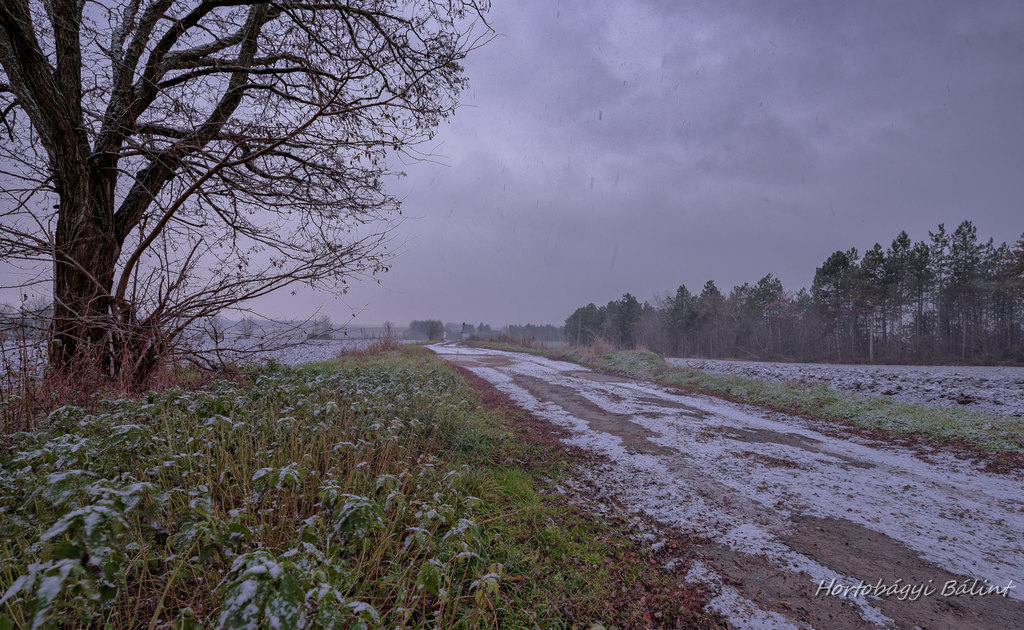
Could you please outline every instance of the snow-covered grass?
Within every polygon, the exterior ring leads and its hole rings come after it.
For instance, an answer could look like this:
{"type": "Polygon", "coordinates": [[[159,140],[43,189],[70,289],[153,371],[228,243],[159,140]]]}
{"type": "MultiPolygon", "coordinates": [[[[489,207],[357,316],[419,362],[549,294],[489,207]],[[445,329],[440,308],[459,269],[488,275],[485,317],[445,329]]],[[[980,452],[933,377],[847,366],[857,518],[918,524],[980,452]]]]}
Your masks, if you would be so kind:
{"type": "MultiPolygon", "coordinates": [[[[346,337],[339,334],[334,338],[312,338],[305,330],[298,329],[289,331],[271,331],[265,334],[241,335],[229,329],[217,342],[209,334],[193,334],[179,339],[180,351],[240,365],[253,365],[271,361],[286,365],[295,366],[307,363],[331,360],[346,352],[359,351],[381,343],[385,339],[379,336],[359,337],[346,337]]],[[[41,338],[26,342],[18,342],[10,340],[0,340],[0,374],[19,371],[27,361],[29,371],[34,373],[43,370],[46,360],[46,342],[41,338]]],[[[387,339],[398,344],[411,343],[403,339],[387,339]]]]}
{"type": "Polygon", "coordinates": [[[792,412],[805,413],[818,417],[846,422],[858,427],[878,430],[894,434],[923,436],[939,442],[962,441],[980,450],[995,454],[1024,452],[1024,422],[1020,418],[999,416],[988,413],[960,408],[934,407],[908,403],[883,397],[870,396],[832,389],[823,385],[812,386],[786,381],[768,381],[725,374],[716,374],[684,367],[667,367],[658,374],[657,379],[662,382],[724,396],[733,400],[792,412]]]}
{"type": "MultiPolygon", "coordinates": [[[[304,364],[331,360],[344,353],[361,351],[380,343],[380,338],[361,338],[359,339],[311,339],[286,342],[279,341],[269,342],[242,339],[234,340],[223,349],[215,350],[210,343],[195,349],[200,353],[210,357],[219,356],[222,360],[243,365],[257,365],[270,361],[289,366],[298,366],[304,364]]],[[[409,342],[395,339],[394,343],[403,344],[409,342]]]]}

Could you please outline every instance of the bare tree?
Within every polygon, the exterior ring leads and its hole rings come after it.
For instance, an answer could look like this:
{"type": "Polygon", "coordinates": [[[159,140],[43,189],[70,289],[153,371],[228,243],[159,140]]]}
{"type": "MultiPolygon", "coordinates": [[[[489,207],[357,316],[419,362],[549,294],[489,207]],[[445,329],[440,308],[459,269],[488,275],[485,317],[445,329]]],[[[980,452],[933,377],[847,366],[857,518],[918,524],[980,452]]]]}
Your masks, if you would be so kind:
{"type": "Polygon", "coordinates": [[[321,315],[312,319],[308,325],[307,336],[310,339],[330,339],[334,331],[333,325],[329,317],[325,315],[321,315]]]}
{"type": "Polygon", "coordinates": [[[246,316],[239,322],[239,334],[242,338],[247,339],[257,333],[258,327],[254,319],[250,316],[246,316]]]}
{"type": "Polygon", "coordinates": [[[70,371],[86,357],[110,373],[144,378],[170,342],[198,318],[296,283],[341,292],[351,277],[385,272],[389,264],[388,234],[399,211],[398,200],[385,191],[390,153],[418,157],[412,145],[431,137],[439,121],[453,113],[465,79],[460,61],[491,34],[483,18],[487,0],[285,0],[274,2],[239,0],[4,0],[0,5],[0,119],[5,137],[0,144],[0,257],[46,264],[53,291],[51,362],[58,371],[70,371]]]}

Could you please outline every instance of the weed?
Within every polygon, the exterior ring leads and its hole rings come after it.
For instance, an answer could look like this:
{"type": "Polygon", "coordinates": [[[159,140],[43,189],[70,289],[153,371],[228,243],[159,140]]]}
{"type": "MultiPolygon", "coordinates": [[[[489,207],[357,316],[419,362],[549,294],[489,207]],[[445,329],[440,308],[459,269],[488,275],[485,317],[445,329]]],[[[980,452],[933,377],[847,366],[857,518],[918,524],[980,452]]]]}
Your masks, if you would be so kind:
{"type": "Polygon", "coordinates": [[[116,628],[197,622],[215,627],[270,626],[453,624],[480,617],[491,596],[476,596],[477,582],[494,571],[474,518],[477,501],[462,490],[462,478],[471,474],[466,444],[477,446],[487,441],[475,434],[488,430],[467,418],[469,406],[454,374],[441,368],[423,372],[411,362],[381,360],[290,370],[278,366],[250,374],[248,385],[221,379],[203,391],[170,390],[137,399],[103,401],[96,412],[65,406],[52,413],[38,433],[15,433],[0,440],[0,528],[6,533],[0,548],[3,621],[15,627],[55,627],[72,618],[116,628]]]}

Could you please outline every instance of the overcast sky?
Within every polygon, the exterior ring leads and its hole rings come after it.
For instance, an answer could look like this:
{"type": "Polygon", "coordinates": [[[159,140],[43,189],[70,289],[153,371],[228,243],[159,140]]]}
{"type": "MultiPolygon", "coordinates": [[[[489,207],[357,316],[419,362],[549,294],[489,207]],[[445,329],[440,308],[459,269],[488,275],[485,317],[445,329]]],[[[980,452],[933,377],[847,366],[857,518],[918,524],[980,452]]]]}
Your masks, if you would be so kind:
{"type": "MultiPolygon", "coordinates": [[[[773,272],[791,292],[810,285],[815,270],[833,250],[889,243],[901,228],[918,241],[942,221],[951,229],[965,219],[973,221],[984,239],[1013,242],[1024,232],[1024,11],[1023,2],[692,2],[628,0],[497,2],[489,17],[500,36],[466,62],[471,85],[455,118],[440,128],[435,149],[446,165],[412,164],[400,186],[409,220],[398,231],[406,249],[379,287],[356,287],[345,300],[363,322],[422,318],[491,323],[560,323],[579,305],[616,299],[628,290],[642,300],[685,284],[695,292],[710,278],[724,290],[773,272]]],[[[325,311],[342,321],[352,310],[327,299],[325,311]]]]}
{"type": "Polygon", "coordinates": [[[465,62],[471,84],[455,117],[443,125],[430,147],[442,163],[408,164],[405,177],[392,190],[403,196],[406,221],[394,235],[405,247],[380,285],[358,284],[341,300],[300,290],[297,296],[261,306],[270,315],[300,315],[319,306],[339,324],[355,314],[362,323],[430,318],[478,323],[561,323],[579,305],[615,300],[628,290],[642,300],[684,284],[695,292],[710,278],[724,290],[773,272],[791,292],[810,285],[815,268],[834,250],[889,243],[902,228],[918,241],[942,221],[951,229],[966,218],[974,222],[983,238],[1014,242],[1024,230],[1024,1],[752,2],[651,0],[496,0],[489,17],[499,36],[465,62]]]}

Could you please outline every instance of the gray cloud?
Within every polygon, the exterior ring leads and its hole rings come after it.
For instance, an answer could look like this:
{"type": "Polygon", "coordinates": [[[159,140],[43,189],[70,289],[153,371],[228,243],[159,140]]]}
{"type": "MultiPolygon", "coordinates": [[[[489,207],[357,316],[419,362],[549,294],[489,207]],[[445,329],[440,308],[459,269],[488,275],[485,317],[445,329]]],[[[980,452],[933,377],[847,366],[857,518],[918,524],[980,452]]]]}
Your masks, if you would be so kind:
{"type": "Polygon", "coordinates": [[[643,299],[683,283],[696,290],[709,278],[725,288],[775,272],[791,291],[809,284],[815,269],[832,250],[888,243],[901,228],[920,240],[939,222],[975,221],[982,236],[1013,242],[1024,232],[1024,107],[1024,5],[1018,2],[685,2],[646,0],[496,2],[491,18],[500,36],[466,62],[471,83],[457,116],[443,125],[431,147],[444,164],[413,163],[393,190],[405,198],[407,220],[395,234],[406,250],[380,285],[355,285],[343,301],[304,293],[262,303],[268,313],[294,315],[320,304],[339,321],[355,312],[364,323],[428,317],[491,323],[561,321],[578,305],[615,299],[628,290],[643,299]]]}
{"type": "Polygon", "coordinates": [[[360,319],[433,317],[490,322],[559,322],[580,303],[610,300],[629,290],[643,299],[684,283],[696,290],[709,278],[725,288],[775,272],[792,291],[809,284],[815,268],[832,250],[888,243],[901,228],[920,240],[940,222],[974,221],[984,236],[1012,242],[1021,235],[1024,180],[1024,5],[1014,2],[724,3],[572,1],[496,5],[493,21],[501,36],[467,63],[472,83],[465,109],[438,135],[450,166],[419,165],[409,168],[407,210],[422,217],[405,225],[413,242],[379,292],[362,294],[373,303],[360,319]]]}

